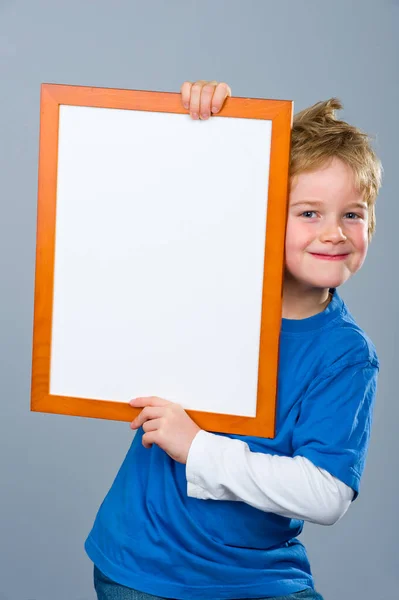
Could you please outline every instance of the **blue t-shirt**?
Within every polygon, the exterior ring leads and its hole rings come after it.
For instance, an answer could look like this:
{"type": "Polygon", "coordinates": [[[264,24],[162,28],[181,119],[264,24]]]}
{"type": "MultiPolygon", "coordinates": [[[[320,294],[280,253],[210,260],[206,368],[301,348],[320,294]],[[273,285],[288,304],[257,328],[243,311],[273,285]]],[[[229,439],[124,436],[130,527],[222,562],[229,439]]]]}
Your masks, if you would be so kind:
{"type": "MultiPolygon", "coordinates": [[[[250,598],[287,595],[314,585],[306,551],[297,537],[302,531],[303,521],[263,512],[242,502],[193,499],[187,496],[185,465],[176,462],[157,446],[147,450],[141,445],[142,429],[137,433],[113,484],[101,506],[85,545],[87,554],[104,574],[120,584],[157,596],[179,599],[219,599],[250,598]]],[[[378,370],[378,359],[373,345],[356,323],[338,294],[335,290],[333,299],[323,313],[301,320],[283,320],[280,341],[276,433],[275,439],[228,435],[246,442],[252,451],[292,457],[300,454],[353,488],[357,496],[368,446],[378,370]]]]}

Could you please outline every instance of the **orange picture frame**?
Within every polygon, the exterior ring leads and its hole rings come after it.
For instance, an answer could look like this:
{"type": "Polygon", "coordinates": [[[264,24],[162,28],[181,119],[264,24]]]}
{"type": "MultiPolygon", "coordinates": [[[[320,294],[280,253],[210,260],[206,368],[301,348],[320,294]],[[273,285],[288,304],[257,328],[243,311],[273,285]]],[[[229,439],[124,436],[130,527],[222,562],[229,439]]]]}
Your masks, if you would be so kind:
{"type": "MultiPolygon", "coordinates": [[[[56,227],[59,107],[65,105],[188,114],[182,105],[179,93],[128,90],[52,84],[42,84],[40,103],[40,150],[39,154],[37,226],[31,390],[31,411],[126,421],[131,421],[140,411],[123,402],[50,395],[51,347],[56,227]]],[[[293,101],[231,97],[226,100],[221,112],[211,118],[241,118],[270,120],[272,124],[270,164],[268,190],[267,219],[260,336],[256,416],[250,417],[186,410],[200,428],[209,431],[274,438],[275,431],[279,336],[281,323],[285,233],[289,172],[290,147],[293,112],[293,101]]]]}

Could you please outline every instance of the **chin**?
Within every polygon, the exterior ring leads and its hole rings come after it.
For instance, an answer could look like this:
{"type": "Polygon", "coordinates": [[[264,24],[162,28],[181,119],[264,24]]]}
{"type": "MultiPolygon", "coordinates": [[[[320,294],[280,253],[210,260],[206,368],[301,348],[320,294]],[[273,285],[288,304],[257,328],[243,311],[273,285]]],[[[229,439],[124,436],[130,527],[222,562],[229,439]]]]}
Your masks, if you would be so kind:
{"type": "Polygon", "coordinates": [[[305,288],[322,289],[337,288],[344,284],[357,270],[357,265],[341,265],[341,266],[329,264],[323,265],[318,263],[315,265],[305,265],[286,264],[286,273],[291,281],[296,281],[300,286],[305,288]]]}
{"type": "Polygon", "coordinates": [[[327,280],[322,282],[318,281],[315,287],[326,289],[338,288],[344,284],[349,278],[350,277],[345,277],[347,278],[340,278],[327,280]]]}
{"type": "Polygon", "coordinates": [[[337,288],[344,284],[349,279],[351,275],[347,274],[346,276],[323,278],[315,280],[314,283],[315,287],[317,287],[325,289],[337,288]]]}
{"type": "Polygon", "coordinates": [[[317,289],[326,289],[337,288],[344,284],[350,277],[352,273],[343,274],[335,276],[324,276],[322,275],[318,277],[302,277],[298,274],[296,277],[291,271],[290,275],[290,279],[296,281],[301,287],[317,289]]]}

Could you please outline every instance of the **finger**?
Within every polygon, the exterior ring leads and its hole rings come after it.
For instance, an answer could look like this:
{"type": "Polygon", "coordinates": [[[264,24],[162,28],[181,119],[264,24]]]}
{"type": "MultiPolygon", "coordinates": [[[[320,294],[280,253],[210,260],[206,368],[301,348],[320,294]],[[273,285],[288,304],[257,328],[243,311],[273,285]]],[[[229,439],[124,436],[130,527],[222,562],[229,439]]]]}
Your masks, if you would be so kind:
{"type": "Polygon", "coordinates": [[[141,426],[146,422],[150,420],[159,418],[164,415],[165,408],[157,406],[153,407],[146,406],[140,413],[136,418],[132,421],[131,426],[132,429],[137,429],[141,426]]]}
{"type": "Polygon", "coordinates": [[[202,80],[198,80],[192,85],[190,99],[190,113],[193,119],[199,119],[200,109],[200,99],[202,87],[205,85],[206,81],[202,80]]]}
{"type": "Polygon", "coordinates": [[[146,448],[151,448],[152,444],[157,443],[158,436],[157,438],[157,431],[150,431],[152,432],[145,433],[142,438],[142,445],[146,448]]]}
{"type": "Polygon", "coordinates": [[[158,430],[161,427],[162,423],[162,418],[153,418],[155,419],[144,421],[143,428],[144,432],[149,432],[158,430]]]}
{"type": "Polygon", "coordinates": [[[217,81],[210,81],[205,84],[202,88],[200,98],[200,107],[199,107],[201,119],[208,119],[210,116],[212,104],[212,99],[217,85],[217,81]]]}
{"type": "Polygon", "coordinates": [[[147,406],[165,406],[171,403],[163,398],[155,397],[138,397],[129,401],[129,403],[132,407],[139,408],[143,408],[147,406]]]}
{"type": "Polygon", "coordinates": [[[229,97],[232,95],[231,88],[225,83],[223,82],[218,84],[214,92],[212,100],[212,108],[211,106],[212,113],[216,113],[220,111],[227,97],[229,97]]]}
{"type": "Polygon", "coordinates": [[[189,109],[190,105],[190,101],[191,89],[193,84],[189,81],[187,81],[182,84],[181,89],[181,97],[184,108],[189,109]]]}

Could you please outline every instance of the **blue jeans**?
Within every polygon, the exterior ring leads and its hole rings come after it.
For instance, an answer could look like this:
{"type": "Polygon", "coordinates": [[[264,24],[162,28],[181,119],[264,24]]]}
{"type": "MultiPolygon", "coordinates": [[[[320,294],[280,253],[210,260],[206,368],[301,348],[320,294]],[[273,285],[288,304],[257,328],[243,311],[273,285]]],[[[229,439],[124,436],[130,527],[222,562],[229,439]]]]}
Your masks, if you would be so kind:
{"type": "MultiPolygon", "coordinates": [[[[106,577],[95,565],[94,568],[94,585],[97,595],[98,600],[166,600],[166,599],[155,596],[126,587],[119,584],[106,577]]],[[[288,595],[265,599],[263,600],[323,600],[322,596],[313,590],[307,589],[296,593],[288,595]]]]}

